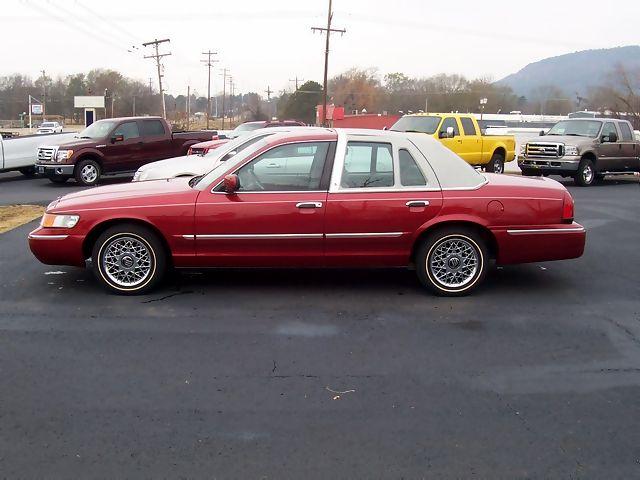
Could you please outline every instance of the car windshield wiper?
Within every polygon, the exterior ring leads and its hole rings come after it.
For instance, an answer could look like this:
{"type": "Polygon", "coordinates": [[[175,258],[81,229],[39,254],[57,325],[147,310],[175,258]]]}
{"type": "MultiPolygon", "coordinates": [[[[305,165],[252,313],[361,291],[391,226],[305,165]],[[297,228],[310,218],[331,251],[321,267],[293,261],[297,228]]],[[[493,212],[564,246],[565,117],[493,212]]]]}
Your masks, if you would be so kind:
{"type": "Polygon", "coordinates": [[[405,133],[427,133],[429,132],[416,130],[408,129],[410,130],[404,130],[405,133]]]}
{"type": "Polygon", "coordinates": [[[76,138],[85,139],[90,139],[93,137],[85,136],[81,136],[76,138]]]}
{"type": "Polygon", "coordinates": [[[198,183],[204,176],[205,175],[198,175],[200,176],[196,176],[190,179],[188,183],[191,188],[193,188],[197,182],[198,183]]]}
{"type": "Polygon", "coordinates": [[[566,133],[563,135],[568,136],[581,136],[579,137],[585,136],[584,134],[572,133],[566,133]]]}

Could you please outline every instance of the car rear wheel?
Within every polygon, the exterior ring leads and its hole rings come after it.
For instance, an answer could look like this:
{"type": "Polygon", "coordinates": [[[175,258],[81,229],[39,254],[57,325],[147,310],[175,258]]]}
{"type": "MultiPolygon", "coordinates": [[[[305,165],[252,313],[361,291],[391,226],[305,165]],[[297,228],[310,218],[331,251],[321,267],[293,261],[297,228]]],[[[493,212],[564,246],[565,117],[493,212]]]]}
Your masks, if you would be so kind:
{"type": "Polygon", "coordinates": [[[490,161],[486,167],[486,171],[493,173],[504,173],[504,156],[499,153],[494,153],[490,161]]]}
{"type": "Polygon", "coordinates": [[[92,250],[92,260],[94,273],[100,282],[109,290],[115,293],[127,295],[140,294],[151,290],[162,278],[166,269],[166,254],[163,246],[157,235],[148,229],[137,225],[123,224],[109,228],[99,236],[92,250]]]}
{"type": "Polygon", "coordinates": [[[593,185],[596,181],[596,177],[594,163],[589,159],[582,159],[579,164],[578,169],[574,176],[574,180],[577,185],[585,187],[593,185]]]}
{"type": "Polygon", "coordinates": [[[438,230],[427,237],[416,253],[415,263],[418,277],[422,284],[438,295],[445,296],[462,296],[471,293],[483,280],[486,274],[489,257],[488,250],[485,242],[478,233],[471,229],[463,227],[449,227],[438,230]]]}
{"type": "Polygon", "coordinates": [[[90,159],[80,161],[76,166],[75,171],[75,178],[78,183],[82,185],[88,186],[92,186],[97,184],[100,178],[101,172],[99,164],[95,161],[90,159]]]}
{"type": "Polygon", "coordinates": [[[36,171],[35,167],[31,166],[33,167],[26,167],[19,169],[19,172],[23,175],[29,178],[33,177],[36,175],[36,171]]]}

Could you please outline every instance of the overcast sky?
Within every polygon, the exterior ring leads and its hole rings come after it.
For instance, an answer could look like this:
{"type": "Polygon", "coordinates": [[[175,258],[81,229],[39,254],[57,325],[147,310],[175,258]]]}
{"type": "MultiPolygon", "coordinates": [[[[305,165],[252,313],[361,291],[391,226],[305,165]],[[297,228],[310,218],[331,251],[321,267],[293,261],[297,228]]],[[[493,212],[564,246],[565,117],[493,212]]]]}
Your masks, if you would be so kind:
{"type": "MultiPolygon", "coordinates": [[[[170,51],[173,55],[164,59],[167,91],[173,94],[186,93],[187,85],[206,95],[206,67],[200,63],[202,52],[210,48],[219,52],[214,74],[214,91],[221,90],[220,67],[230,68],[239,92],[291,89],[295,77],[322,82],[325,37],[311,32],[311,26],[326,26],[327,0],[154,0],[2,0],[0,23],[3,38],[0,74],[24,73],[36,78],[44,68],[49,76],[87,71],[93,68],[110,68],[147,82],[150,76],[158,87],[154,62],[142,57],[152,52],[140,46],[141,42],[170,37],[171,43],[162,45],[162,51],[170,51]]],[[[334,28],[346,28],[347,34],[332,36],[329,75],[334,75],[351,67],[377,68],[381,75],[390,72],[403,72],[410,76],[428,76],[442,72],[463,74],[470,77],[490,76],[496,80],[516,71],[532,61],[579,50],[637,44],[639,38],[640,0],[620,0],[612,4],[587,0],[537,0],[526,2],[514,0],[459,0],[448,2],[425,0],[334,0],[334,28]]]]}

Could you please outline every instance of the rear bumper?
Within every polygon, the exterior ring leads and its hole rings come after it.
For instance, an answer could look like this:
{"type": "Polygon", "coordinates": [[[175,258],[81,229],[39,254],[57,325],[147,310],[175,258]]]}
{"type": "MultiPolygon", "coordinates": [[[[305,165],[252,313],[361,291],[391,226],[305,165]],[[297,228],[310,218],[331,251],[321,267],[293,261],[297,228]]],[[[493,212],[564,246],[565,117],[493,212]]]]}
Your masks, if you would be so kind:
{"type": "Polygon", "coordinates": [[[63,229],[50,229],[40,227],[32,231],[28,236],[28,240],[30,249],[34,255],[40,262],[50,265],[68,265],[82,267],[86,264],[83,257],[82,248],[85,236],[76,235],[70,234],[63,229]]]}
{"type": "Polygon", "coordinates": [[[577,171],[581,159],[577,156],[565,156],[560,158],[528,157],[519,157],[518,161],[518,165],[521,169],[523,168],[540,171],[541,172],[573,172],[577,171]]]}
{"type": "Polygon", "coordinates": [[[537,227],[516,227],[493,232],[498,243],[498,264],[509,264],[561,260],[579,258],[584,252],[586,237],[586,232],[583,226],[575,222],[571,224],[548,225],[537,227]]]}
{"type": "Polygon", "coordinates": [[[43,175],[47,177],[58,176],[73,176],[74,172],[75,165],[71,164],[50,164],[36,163],[35,165],[36,173],[43,175]]]}

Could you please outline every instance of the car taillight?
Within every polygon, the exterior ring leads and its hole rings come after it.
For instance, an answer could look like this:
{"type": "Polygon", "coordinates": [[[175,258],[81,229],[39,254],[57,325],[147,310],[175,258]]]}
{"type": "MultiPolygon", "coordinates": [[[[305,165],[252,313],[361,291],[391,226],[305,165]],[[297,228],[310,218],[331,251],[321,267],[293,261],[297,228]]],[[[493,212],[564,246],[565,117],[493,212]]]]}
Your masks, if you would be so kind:
{"type": "Polygon", "coordinates": [[[193,153],[192,149],[190,146],[187,153],[187,155],[192,155],[193,153]]]}
{"type": "Polygon", "coordinates": [[[211,147],[206,147],[202,149],[200,153],[201,155],[205,155],[209,152],[210,148],[211,147]]]}
{"type": "Polygon", "coordinates": [[[573,199],[569,193],[565,191],[563,203],[562,220],[563,223],[572,223],[574,219],[574,203],[573,199]]]}

